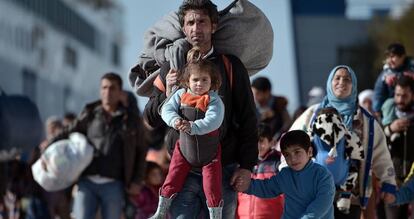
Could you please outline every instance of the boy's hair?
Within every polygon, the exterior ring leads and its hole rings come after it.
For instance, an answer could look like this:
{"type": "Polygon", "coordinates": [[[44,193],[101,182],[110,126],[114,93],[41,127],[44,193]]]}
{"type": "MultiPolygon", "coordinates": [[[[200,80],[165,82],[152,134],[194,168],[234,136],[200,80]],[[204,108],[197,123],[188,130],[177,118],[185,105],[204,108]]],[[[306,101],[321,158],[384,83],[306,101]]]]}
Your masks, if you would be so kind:
{"type": "Polygon", "coordinates": [[[295,145],[300,147],[307,151],[311,146],[310,138],[307,133],[301,130],[293,130],[286,133],[281,137],[280,144],[281,151],[284,151],[291,146],[295,145]]]}
{"type": "Polygon", "coordinates": [[[210,18],[212,24],[218,24],[218,17],[219,17],[218,13],[217,6],[209,0],[184,0],[180,7],[179,8],[178,13],[179,21],[182,28],[184,24],[184,18],[187,11],[192,10],[201,10],[205,12],[210,18]]]}
{"type": "Polygon", "coordinates": [[[210,90],[217,90],[220,88],[221,84],[221,76],[220,72],[215,64],[208,60],[202,58],[202,54],[200,50],[200,48],[195,46],[187,53],[187,63],[182,71],[180,75],[179,81],[181,86],[185,88],[188,88],[188,83],[192,72],[196,71],[200,71],[205,72],[209,74],[211,79],[211,86],[210,90]]]}
{"type": "Polygon", "coordinates": [[[251,86],[256,89],[263,92],[266,91],[270,91],[271,89],[271,83],[269,79],[265,77],[259,77],[255,79],[252,82],[251,86]]]}
{"type": "Polygon", "coordinates": [[[268,124],[264,123],[260,123],[258,126],[258,135],[259,139],[262,138],[267,138],[270,142],[273,138],[273,137],[270,126],[268,124]]]}
{"type": "Polygon", "coordinates": [[[385,53],[387,56],[392,55],[402,56],[406,54],[405,49],[405,48],[402,44],[398,43],[393,43],[389,45],[386,50],[385,53]]]}
{"type": "Polygon", "coordinates": [[[403,75],[400,77],[399,77],[396,83],[396,87],[397,85],[401,87],[408,88],[406,87],[410,88],[411,92],[414,93],[414,81],[411,77],[403,75]]]}
{"type": "Polygon", "coordinates": [[[111,72],[107,73],[105,73],[101,78],[101,82],[104,78],[105,79],[116,82],[119,86],[119,87],[122,91],[122,87],[123,83],[121,78],[118,74],[111,72]]]}

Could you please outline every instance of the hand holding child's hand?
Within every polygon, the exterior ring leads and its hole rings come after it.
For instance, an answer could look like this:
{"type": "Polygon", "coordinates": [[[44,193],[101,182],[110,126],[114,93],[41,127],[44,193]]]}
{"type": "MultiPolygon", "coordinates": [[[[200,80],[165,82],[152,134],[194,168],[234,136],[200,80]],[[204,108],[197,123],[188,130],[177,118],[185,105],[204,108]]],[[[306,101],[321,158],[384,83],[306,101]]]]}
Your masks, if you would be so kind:
{"type": "Polygon", "coordinates": [[[390,193],[383,192],[381,195],[385,203],[390,204],[394,203],[396,200],[396,198],[394,194],[390,193]]]}
{"type": "Polygon", "coordinates": [[[243,177],[237,177],[235,180],[234,184],[233,185],[234,189],[239,192],[245,192],[249,188],[251,180],[252,179],[248,178],[247,179],[243,177]]]}
{"type": "Polygon", "coordinates": [[[243,192],[247,190],[249,188],[251,179],[251,171],[250,171],[246,169],[238,168],[234,173],[231,179],[230,183],[236,191],[243,192]]]}

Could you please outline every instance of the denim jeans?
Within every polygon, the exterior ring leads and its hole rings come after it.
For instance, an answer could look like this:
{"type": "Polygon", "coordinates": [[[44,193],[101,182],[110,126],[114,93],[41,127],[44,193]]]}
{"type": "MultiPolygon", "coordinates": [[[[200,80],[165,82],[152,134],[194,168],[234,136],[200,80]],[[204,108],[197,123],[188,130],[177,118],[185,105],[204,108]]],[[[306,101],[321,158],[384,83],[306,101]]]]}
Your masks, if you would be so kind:
{"type": "Polygon", "coordinates": [[[120,218],[123,209],[124,203],[124,194],[123,183],[119,181],[115,181],[107,183],[99,184],[94,183],[86,178],[81,178],[78,183],[78,191],[75,197],[74,202],[74,208],[75,218],[80,219],[88,219],[95,218],[96,213],[99,206],[101,211],[102,219],[109,219],[120,218]]]}
{"type": "MultiPolygon", "coordinates": [[[[203,180],[201,174],[190,172],[187,176],[183,189],[177,194],[172,203],[170,209],[170,213],[173,218],[183,219],[187,219],[200,218],[197,216],[202,216],[202,218],[208,219],[209,217],[208,209],[206,203],[206,199],[205,195],[203,191],[203,180]]],[[[236,163],[226,166],[222,168],[222,196],[224,204],[222,215],[222,219],[233,219],[235,216],[235,211],[237,204],[237,194],[230,184],[230,180],[233,174],[237,167],[236,163]]]]}

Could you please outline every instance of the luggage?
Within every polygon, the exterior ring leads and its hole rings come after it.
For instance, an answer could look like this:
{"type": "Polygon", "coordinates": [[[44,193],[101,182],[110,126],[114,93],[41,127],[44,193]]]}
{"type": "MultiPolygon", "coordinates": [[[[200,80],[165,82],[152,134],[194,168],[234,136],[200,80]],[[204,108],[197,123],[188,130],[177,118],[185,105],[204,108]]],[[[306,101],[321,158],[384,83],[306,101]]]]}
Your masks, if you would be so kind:
{"type": "Polygon", "coordinates": [[[87,141],[86,137],[80,133],[72,133],[68,139],[58,141],[50,145],[36,162],[32,166],[33,179],[47,191],[55,191],[65,189],[74,183],[79,177],[83,171],[90,163],[93,157],[93,148],[87,141]]]}
{"type": "MultiPolygon", "coordinates": [[[[247,0],[235,0],[225,9],[219,12],[219,19],[218,26],[213,39],[214,48],[220,53],[225,54],[231,54],[237,56],[244,64],[250,76],[265,68],[269,63],[273,54],[273,30],[270,22],[262,11],[253,4],[247,0]]],[[[144,35],[144,48],[138,58],[137,64],[132,68],[129,74],[129,82],[139,96],[151,96],[153,82],[158,75],[160,66],[169,61],[173,68],[181,68],[185,61],[185,54],[190,48],[181,29],[177,12],[171,12],[164,17],[151,27],[144,35]]]]}

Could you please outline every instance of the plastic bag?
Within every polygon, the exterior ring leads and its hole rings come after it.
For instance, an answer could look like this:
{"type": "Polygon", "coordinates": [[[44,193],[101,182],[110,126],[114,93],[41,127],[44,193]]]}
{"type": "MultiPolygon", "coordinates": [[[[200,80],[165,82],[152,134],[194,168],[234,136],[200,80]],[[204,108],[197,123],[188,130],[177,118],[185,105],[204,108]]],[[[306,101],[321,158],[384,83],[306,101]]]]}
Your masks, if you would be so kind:
{"type": "Polygon", "coordinates": [[[85,136],[79,133],[72,133],[67,140],[58,141],[50,145],[36,162],[32,166],[32,171],[35,181],[47,191],[55,191],[65,189],[74,183],[79,177],[85,168],[89,165],[92,160],[93,154],[93,147],[89,145],[85,136]],[[44,166],[41,164],[43,160],[44,166]]]}

